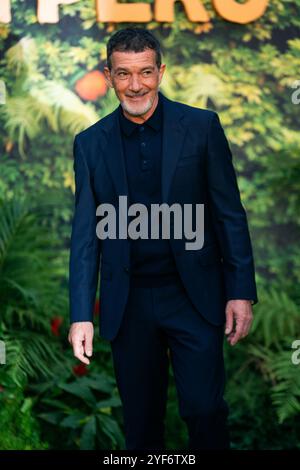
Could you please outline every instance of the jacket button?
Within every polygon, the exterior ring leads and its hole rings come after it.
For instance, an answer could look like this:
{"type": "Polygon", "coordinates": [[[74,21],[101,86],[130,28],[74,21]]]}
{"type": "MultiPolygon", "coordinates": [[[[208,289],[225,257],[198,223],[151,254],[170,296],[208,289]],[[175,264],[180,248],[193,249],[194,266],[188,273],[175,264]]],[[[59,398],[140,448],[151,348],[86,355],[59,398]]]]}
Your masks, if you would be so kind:
{"type": "Polygon", "coordinates": [[[129,273],[129,267],[125,266],[124,269],[125,272],[129,273]]]}

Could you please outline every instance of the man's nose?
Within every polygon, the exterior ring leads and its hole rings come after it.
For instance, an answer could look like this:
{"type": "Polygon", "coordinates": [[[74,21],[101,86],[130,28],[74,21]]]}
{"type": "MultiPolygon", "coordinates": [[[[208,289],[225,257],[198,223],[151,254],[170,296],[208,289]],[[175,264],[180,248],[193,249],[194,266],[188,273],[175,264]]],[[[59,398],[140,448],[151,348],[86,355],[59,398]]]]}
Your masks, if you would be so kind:
{"type": "Polygon", "coordinates": [[[129,87],[131,91],[138,92],[142,87],[139,77],[133,75],[130,82],[129,87]]]}

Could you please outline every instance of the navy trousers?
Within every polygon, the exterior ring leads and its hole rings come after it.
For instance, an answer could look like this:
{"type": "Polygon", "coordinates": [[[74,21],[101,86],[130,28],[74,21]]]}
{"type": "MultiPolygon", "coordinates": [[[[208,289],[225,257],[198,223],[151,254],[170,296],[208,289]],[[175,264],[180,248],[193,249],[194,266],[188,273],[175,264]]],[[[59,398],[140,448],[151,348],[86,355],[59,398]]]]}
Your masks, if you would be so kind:
{"type": "Polygon", "coordinates": [[[228,407],[223,397],[225,382],[225,376],[223,356],[224,326],[213,326],[205,320],[195,308],[187,296],[182,282],[178,279],[169,285],[157,287],[138,287],[132,284],[123,318],[117,336],[110,342],[116,379],[122,405],[126,446],[127,450],[148,450],[156,451],[165,450],[165,420],[167,397],[169,360],[171,360],[177,392],[180,416],[186,423],[189,437],[188,448],[196,450],[203,449],[228,449],[230,445],[227,425],[228,407]]]}

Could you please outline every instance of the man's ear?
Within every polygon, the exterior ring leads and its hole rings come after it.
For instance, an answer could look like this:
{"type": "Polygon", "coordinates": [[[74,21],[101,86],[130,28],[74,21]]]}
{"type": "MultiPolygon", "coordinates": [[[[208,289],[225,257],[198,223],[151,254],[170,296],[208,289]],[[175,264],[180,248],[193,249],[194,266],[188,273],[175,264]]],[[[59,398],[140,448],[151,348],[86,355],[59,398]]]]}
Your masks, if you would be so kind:
{"type": "Polygon", "coordinates": [[[111,74],[109,68],[106,66],[105,65],[103,72],[104,70],[104,74],[107,85],[111,88],[113,88],[113,86],[111,78],[111,74]]]}
{"type": "Polygon", "coordinates": [[[160,68],[159,75],[160,73],[159,84],[160,84],[162,80],[166,67],[166,64],[162,64],[160,68]]]}

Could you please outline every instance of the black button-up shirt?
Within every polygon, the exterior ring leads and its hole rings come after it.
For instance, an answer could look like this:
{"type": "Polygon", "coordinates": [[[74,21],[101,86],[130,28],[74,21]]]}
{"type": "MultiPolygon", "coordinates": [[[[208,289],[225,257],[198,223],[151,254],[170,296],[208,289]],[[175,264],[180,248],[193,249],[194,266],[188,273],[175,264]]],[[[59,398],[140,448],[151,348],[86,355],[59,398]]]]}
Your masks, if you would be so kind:
{"type": "MultiPolygon", "coordinates": [[[[178,276],[176,265],[169,241],[161,238],[161,226],[159,233],[160,239],[151,239],[151,226],[150,222],[151,210],[151,204],[161,204],[161,177],[163,110],[163,103],[161,97],[152,115],[142,124],[135,123],[125,117],[120,103],[119,107],[119,115],[129,194],[128,206],[135,203],[143,203],[148,209],[148,239],[130,239],[131,249],[131,277],[135,285],[147,286],[166,285],[178,276]]],[[[137,217],[133,216],[129,221],[137,217]]]]}

